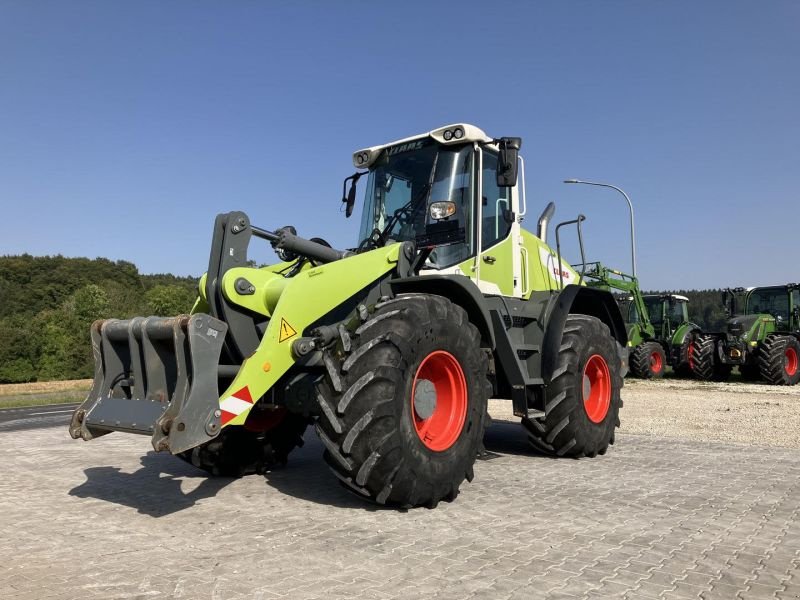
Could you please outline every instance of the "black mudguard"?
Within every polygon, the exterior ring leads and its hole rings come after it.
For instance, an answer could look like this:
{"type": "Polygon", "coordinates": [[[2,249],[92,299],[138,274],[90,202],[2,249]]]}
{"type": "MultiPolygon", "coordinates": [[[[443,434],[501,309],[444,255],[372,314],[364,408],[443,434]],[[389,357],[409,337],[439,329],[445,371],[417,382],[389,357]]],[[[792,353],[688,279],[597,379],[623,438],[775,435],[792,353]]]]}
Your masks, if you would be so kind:
{"type": "Polygon", "coordinates": [[[479,330],[483,347],[495,350],[495,338],[487,305],[479,289],[470,278],[462,275],[431,275],[429,276],[415,276],[390,280],[388,283],[394,294],[413,293],[426,293],[444,296],[454,303],[462,307],[467,313],[470,320],[479,330]]]}
{"type": "MultiPolygon", "coordinates": [[[[563,332],[568,315],[577,313],[593,316],[599,319],[609,327],[611,333],[623,350],[623,354],[627,354],[626,350],[628,339],[624,322],[618,305],[610,292],[588,287],[573,285],[568,285],[559,293],[549,314],[542,347],[542,377],[547,385],[556,366],[563,332]]],[[[625,366],[627,366],[627,356],[622,356],[625,366]]]]}

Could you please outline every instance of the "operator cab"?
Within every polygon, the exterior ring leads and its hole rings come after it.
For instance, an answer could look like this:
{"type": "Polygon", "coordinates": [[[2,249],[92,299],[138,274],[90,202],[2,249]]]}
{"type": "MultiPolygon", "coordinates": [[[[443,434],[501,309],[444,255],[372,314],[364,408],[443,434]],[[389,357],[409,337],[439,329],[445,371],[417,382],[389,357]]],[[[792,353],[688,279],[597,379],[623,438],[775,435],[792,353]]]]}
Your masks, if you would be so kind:
{"type": "MultiPolygon", "coordinates": [[[[520,138],[492,139],[478,128],[467,124],[454,124],[418,136],[358,151],[353,155],[354,166],[367,170],[357,175],[367,175],[359,237],[359,250],[365,250],[395,242],[412,241],[428,253],[421,274],[428,272],[463,274],[472,277],[483,291],[490,293],[507,289],[509,295],[522,295],[521,257],[519,252],[506,252],[512,264],[493,267],[498,258],[491,252],[511,236],[519,236],[521,216],[516,180],[520,138]]],[[[351,193],[344,199],[350,212],[356,194],[351,186],[351,193]]]]}
{"type": "Polygon", "coordinates": [[[798,290],[792,288],[792,286],[773,286],[769,287],[760,287],[749,290],[745,299],[745,315],[771,314],[778,321],[788,321],[790,317],[793,302],[791,296],[793,292],[795,295],[794,305],[797,306],[797,299],[798,290]]]}
{"type": "Polygon", "coordinates": [[[688,321],[688,298],[684,296],[673,294],[664,294],[662,295],[644,295],[643,300],[647,309],[649,318],[654,328],[658,330],[664,327],[665,323],[668,324],[669,334],[673,333],[681,324],[688,321]]]}

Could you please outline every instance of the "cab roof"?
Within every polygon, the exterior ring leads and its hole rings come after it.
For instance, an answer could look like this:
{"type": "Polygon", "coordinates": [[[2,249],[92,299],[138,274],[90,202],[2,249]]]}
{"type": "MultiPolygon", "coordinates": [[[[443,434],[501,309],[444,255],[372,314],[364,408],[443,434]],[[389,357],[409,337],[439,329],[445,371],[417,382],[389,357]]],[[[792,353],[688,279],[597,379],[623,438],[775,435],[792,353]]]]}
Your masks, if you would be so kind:
{"type": "Polygon", "coordinates": [[[491,143],[493,139],[486,134],[483,130],[473,125],[465,123],[456,123],[440,127],[431,131],[387,143],[358,150],[353,153],[353,163],[355,167],[367,170],[384,149],[397,146],[407,145],[411,146],[418,141],[430,138],[443,145],[461,144],[467,142],[477,142],[483,144],[491,143]]]}

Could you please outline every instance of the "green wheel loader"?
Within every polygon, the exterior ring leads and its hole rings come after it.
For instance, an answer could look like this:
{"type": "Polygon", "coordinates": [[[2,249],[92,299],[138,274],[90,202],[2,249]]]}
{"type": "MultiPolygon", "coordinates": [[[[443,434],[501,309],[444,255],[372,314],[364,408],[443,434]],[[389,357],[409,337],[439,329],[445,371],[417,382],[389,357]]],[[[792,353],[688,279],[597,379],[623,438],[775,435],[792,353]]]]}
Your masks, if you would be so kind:
{"type": "Polygon", "coordinates": [[[323,239],[302,239],[291,226],[272,231],[254,226],[243,212],[224,213],[215,220],[209,265],[190,315],[97,321],[91,329],[96,369],[92,391],[70,420],[70,435],[87,441],[113,431],[150,435],[155,450],[170,452],[211,473],[234,476],[263,471],[282,462],[301,441],[307,424],[314,424],[332,473],[349,489],[371,501],[389,505],[434,507],[441,500],[454,500],[464,479],[471,480],[487,422],[488,398],[509,398],[536,449],[555,455],[577,457],[603,455],[616,437],[627,338],[621,312],[610,293],[583,285],[577,272],[546,244],[547,226],[554,209],[551,203],[540,218],[537,236],[520,227],[525,215],[524,170],[519,138],[492,138],[473,125],[457,124],[353,153],[357,173],[345,179],[345,215],[353,213],[359,179],[366,179],[358,245],[348,250],[334,250],[323,239]],[[246,255],[251,240],[272,243],[281,262],[253,269],[246,255]]]}
{"type": "Polygon", "coordinates": [[[630,373],[636,377],[647,379],[663,377],[667,365],[671,366],[676,374],[687,376],[691,374],[693,342],[701,333],[701,328],[688,319],[688,298],[674,294],[642,294],[636,277],[606,267],[598,262],[586,264],[585,274],[588,286],[611,291],[625,292],[625,296],[618,298],[625,318],[628,341],[630,373]]]}
{"type": "Polygon", "coordinates": [[[800,379],[800,285],[793,283],[788,285],[729,289],[723,292],[722,300],[729,318],[724,332],[704,334],[693,343],[693,373],[699,379],[709,381],[726,381],[736,365],[745,380],[755,381],[761,380],[774,385],[796,385],[800,379]]]}

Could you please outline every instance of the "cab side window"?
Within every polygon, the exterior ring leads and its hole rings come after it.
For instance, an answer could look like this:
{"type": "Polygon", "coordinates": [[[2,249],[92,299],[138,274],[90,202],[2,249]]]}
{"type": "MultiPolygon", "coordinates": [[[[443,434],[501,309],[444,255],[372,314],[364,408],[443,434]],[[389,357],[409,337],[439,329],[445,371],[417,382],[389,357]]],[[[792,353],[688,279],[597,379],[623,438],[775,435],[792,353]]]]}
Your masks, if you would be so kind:
{"type": "Polygon", "coordinates": [[[482,176],[483,192],[482,205],[481,242],[482,250],[488,249],[508,236],[512,224],[505,218],[511,214],[511,202],[510,198],[511,188],[501,188],[496,185],[496,172],[498,160],[497,155],[484,150],[483,155],[482,176]]]}

